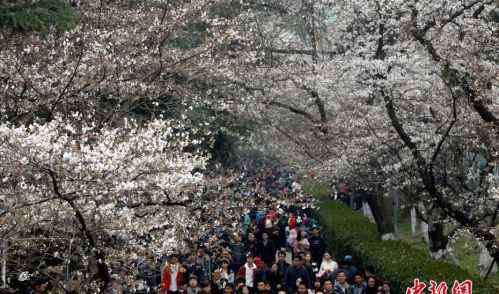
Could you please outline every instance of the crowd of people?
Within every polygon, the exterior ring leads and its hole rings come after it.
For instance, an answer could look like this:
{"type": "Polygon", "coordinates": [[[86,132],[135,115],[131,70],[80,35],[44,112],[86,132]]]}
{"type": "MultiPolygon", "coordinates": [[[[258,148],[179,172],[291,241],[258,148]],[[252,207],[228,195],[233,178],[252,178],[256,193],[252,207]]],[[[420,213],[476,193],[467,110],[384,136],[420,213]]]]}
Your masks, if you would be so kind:
{"type": "MultiPolygon", "coordinates": [[[[224,294],[245,293],[267,293],[272,294],[293,293],[308,294],[312,293],[357,294],[391,294],[390,284],[357,267],[352,256],[337,256],[329,250],[325,240],[322,235],[320,225],[313,216],[314,199],[303,194],[300,181],[294,173],[284,168],[270,168],[257,172],[247,172],[232,180],[229,191],[223,191],[215,194],[223,199],[235,197],[227,201],[229,205],[221,207],[215,202],[202,213],[206,216],[203,224],[191,232],[190,237],[173,252],[157,255],[146,252],[134,252],[132,262],[115,264],[111,266],[113,280],[110,289],[110,293],[185,293],[189,294],[206,293],[224,294]],[[132,282],[125,279],[130,276],[136,277],[132,282]]],[[[46,283],[41,282],[34,285],[35,293],[42,293],[46,283]]]]}
{"type": "Polygon", "coordinates": [[[191,252],[187,254],[174,253],[169,256],[162,267],[159,293],[227,293],[325,293],[346,294],[391,293],[390,283],[379,279],[356,267],[351,256],[347,255],[340,259],[328,250],[327,244],[321,235],[321,228],[315,219],[311,217],[309,201],[302,193],[300,185],[294,178],[292,174],[273,169],[245,181],[254,187],[253,196],[266,195],[245,209],[238,226],[230,228],[210,225],[191,245],[191,252]]]}
{"type": "Polygon", "coordinates": [[[320,235],[320,228],[312,223],[306,214],[288,212],[280,214],[271,209],[262,215],[253,214],[253,217],[247,216],[251,220],[246,229],[227,238],[221,237],[222,242],[215,244],[210,241],[209,246],[199,245],[195,255],[185,256],[171,255],[163,269],[160,289],[162,293],[310,293],[360,294],[365,293],[390,293],[390,285],[386,282],[381,285],[375,277],[370,276],[365,280],[365,274],[354,265],[351,256],[345,256],[340,262],[336,261],[320,235]],[[279,233],[284,230],[285,236],[279,233]]]}

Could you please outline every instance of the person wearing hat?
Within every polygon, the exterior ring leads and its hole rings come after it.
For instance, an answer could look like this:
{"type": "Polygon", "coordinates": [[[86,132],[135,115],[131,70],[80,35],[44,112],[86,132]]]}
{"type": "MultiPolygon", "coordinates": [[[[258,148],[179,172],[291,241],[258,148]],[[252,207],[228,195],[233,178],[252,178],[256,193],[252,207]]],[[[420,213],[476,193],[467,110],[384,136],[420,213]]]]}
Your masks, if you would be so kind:
{"type": "Polygon", "coordinates": [[[312,261],[319,265],[322,260],[323,256],[326,250],[326,245],[324,240],[320,235],[320,227],[318,226],[313,226],[311,230],[312,230],[312,236],[308,239],[310,251],[312,256],[312,261]]]}
{"type": "Polygon", "coordinates": [[[353,264],[353,259],[351,255],[346,255],[343,260],[343,264],[342,264],[341,268],[345,273],[347,277],[348,281],[352,283],[354,279],[354,276],[358,273],[358,269],[353,264]]]}

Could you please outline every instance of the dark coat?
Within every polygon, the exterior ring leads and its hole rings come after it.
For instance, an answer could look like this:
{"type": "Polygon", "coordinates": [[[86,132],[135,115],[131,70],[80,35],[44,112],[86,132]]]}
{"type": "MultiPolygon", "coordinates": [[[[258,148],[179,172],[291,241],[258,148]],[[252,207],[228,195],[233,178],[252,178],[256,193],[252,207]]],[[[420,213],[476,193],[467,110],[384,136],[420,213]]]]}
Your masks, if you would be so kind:
{"type": "Polygon", "coordinates": [[[309,275],[307,270],[303,267],[300,267],[290,266],[286,272],[284,285],[286,289],[287,293],[294,293],[296,290],[296,281],[300,278],[307,286],[309,289],[311,286],[311,279],[309,275]]]}
{"type": "Polygon", "coordinates": [[[259,243],[257,251],[257,255],[261,257],[262,260],[270,266],[275,260],[276,248],[273,241],[272,240],[268,240],[266,244],[263,243],[263,241],[259,243]]]}
{"type": "Polygon", "coordinates": [[[308,239],[310,246],[310,250],[313,262],[320,263],[326,250],[326,246],[325,242],[322,237],[318,236],[313,236],[308,239]]]}
{"type": "Polygon", "coordinates": [[[288,269],[290,265],[286,262],[281,262],[283,263],[277,263],[278,269],[277,274],[279,279],[279,283],[282,284],[286,283],[285,282],[285,276],[288,269]]]}

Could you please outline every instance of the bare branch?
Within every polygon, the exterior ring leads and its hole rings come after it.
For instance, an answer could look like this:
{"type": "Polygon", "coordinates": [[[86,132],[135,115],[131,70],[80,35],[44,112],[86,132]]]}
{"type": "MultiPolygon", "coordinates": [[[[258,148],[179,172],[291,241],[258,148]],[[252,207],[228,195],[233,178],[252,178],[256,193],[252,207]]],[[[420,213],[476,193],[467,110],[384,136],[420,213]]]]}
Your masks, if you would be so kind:
{"type": "Polygon", "coordinates": [[[304,110],[297,108],[293,106],[289,105],[276,101],[271,101],[267,103],[270,105],[271,105],[286,109],[296,114],[298,114],[305,117],[312,122],[316,124],[319,122],[309,113],[304,110]]]}

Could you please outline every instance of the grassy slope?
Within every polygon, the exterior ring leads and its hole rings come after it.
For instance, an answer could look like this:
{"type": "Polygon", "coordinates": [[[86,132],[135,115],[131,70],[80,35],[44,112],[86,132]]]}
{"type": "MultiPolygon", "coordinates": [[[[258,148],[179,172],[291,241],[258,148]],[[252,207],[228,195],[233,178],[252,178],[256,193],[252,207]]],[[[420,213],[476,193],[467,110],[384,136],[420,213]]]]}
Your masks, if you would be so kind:
{"type": "MultiPolygon", "coordinates": [[[[451,247],[459,263],[458,266],[472,273],[477,273],[477,266],[479,258],[479,248],[475,240],[474,240],[469,236],[461,233],[452,244],[451,247]]],[[[423,249],[427,248],[426,244],[421,233],[419,231],[415,238],[412,239],[410,222],[407,220],[400,224],[400,239],[412,245],[417,248],[423,249]]],[[[489,277],[489,281],[494,284],[499,286],[499,271],[496,275],[489,277]]],[[[450,259],[448,262],[452,262],[450,259]]]]}

